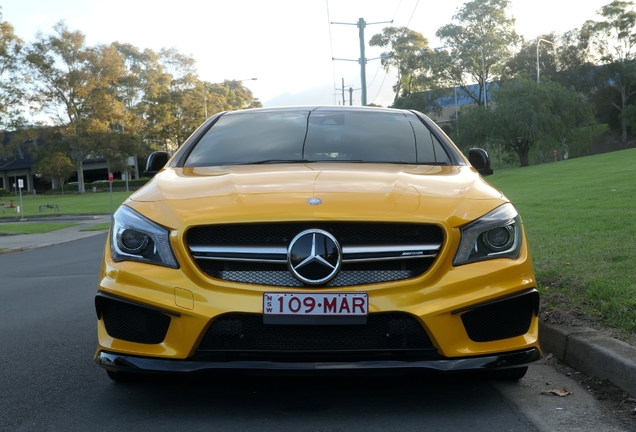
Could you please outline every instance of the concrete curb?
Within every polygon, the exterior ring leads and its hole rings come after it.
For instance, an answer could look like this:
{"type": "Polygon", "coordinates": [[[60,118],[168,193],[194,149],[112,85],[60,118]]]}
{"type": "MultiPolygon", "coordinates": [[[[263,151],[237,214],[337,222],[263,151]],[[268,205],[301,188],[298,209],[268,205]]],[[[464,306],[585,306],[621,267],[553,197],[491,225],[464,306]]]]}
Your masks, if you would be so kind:
{"type": "Polygon", "coordinates": [[[632,395],[636,395],[636,348],[618,340],[603,335],[598,331],[585,327],[557,327],[540,321],[539,331],[540,341],[544,355],[551,353],[560,361],[572,367],[586,375],[608,380],[632,395]]]}

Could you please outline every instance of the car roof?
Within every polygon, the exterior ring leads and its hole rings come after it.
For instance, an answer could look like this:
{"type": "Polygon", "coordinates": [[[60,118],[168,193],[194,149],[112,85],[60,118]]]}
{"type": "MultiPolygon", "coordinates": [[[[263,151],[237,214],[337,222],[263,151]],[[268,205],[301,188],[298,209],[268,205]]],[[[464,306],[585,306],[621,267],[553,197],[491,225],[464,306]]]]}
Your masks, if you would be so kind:
{"type": "Polygon", "coordinates": [[[336,111],[341,112],[347,111],[354,112],[390,112],[394,113],[398,112],[407,113],[411,113],[411,110],[407,110],[379,107],[360,106],[318,105],[308,105],[306,106],[282,106],[276,107],[254,108],[244,110],[230,111],[224,113],[224,115],[237,115],[248,114],[256,112],[298,112],[298,113],[310,111],[332,112],[336,111]]]}

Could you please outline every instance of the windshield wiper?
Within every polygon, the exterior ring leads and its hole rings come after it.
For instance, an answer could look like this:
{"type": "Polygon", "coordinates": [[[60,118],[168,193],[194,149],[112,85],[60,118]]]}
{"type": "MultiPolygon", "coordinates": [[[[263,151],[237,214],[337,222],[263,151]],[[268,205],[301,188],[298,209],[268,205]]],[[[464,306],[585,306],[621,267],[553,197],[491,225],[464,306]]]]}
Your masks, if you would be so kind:
{"type": "Polygon", "coordinates": [[[251,161],[247,162],[229,163],[225,165],[244,165],[261,164],[294,163],[307,163],[312,161],[305,159],[265,159],[267,160],[251,161]]]}
{"type": "Polygon", "coordinates": [[[362,160],[344,159],[315,159],[310,161],[311,162],[317,163],[326,162],[347,163],[362,163],[366,162],[362,160]]]}

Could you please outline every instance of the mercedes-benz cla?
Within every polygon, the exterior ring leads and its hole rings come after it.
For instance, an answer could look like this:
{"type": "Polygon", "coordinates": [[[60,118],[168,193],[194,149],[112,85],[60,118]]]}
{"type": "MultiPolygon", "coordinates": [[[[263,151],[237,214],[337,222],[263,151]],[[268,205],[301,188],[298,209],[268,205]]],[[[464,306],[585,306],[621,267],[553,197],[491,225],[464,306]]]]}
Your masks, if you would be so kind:
{"type": "Polygon", "coordinates": [[[169,158],[164,152],[150,155],[148,173],[155,176],[117,209],[107,242],[96,299],[99,341],[94,360],[115,380],[129,379],[136,373],[193,372],[232,368],[242,370],[316,370],[401,368],[446,371],[494,371],[506,378],[521,379],[529,363],[541,357],[538,338],[539,297],[523,225],[515,206],[482,178],[492,172],[486,151],[471,148],[467,159],[433,121],[417,111],[351,107],[293,107],[223,112],[209,119],[169,158]]]}

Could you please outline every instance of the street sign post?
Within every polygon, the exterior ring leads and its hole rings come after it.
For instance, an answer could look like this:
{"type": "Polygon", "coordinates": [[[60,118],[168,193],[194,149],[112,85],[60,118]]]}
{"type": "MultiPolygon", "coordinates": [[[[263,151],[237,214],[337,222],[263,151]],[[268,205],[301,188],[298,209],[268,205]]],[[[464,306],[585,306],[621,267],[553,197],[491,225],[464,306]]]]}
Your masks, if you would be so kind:
{"type": "Polygon", "coordinates": [[[18,186],[20,198],[20,206],[19,211],[21,219],[22,220],[24,220],[23,204],[22,199],[22,188],[24,187],[24,183],[23,179],[18,179],[18,186]]]}
{"type": "Polygon", "coordinates": [[[110,204],[111,222],[111,226],[112,224],[114,219],[113,210],[112,192],[112,187],[114,179],[112,171],[108,173],[108,178],[110,189],[110,204]]]}

